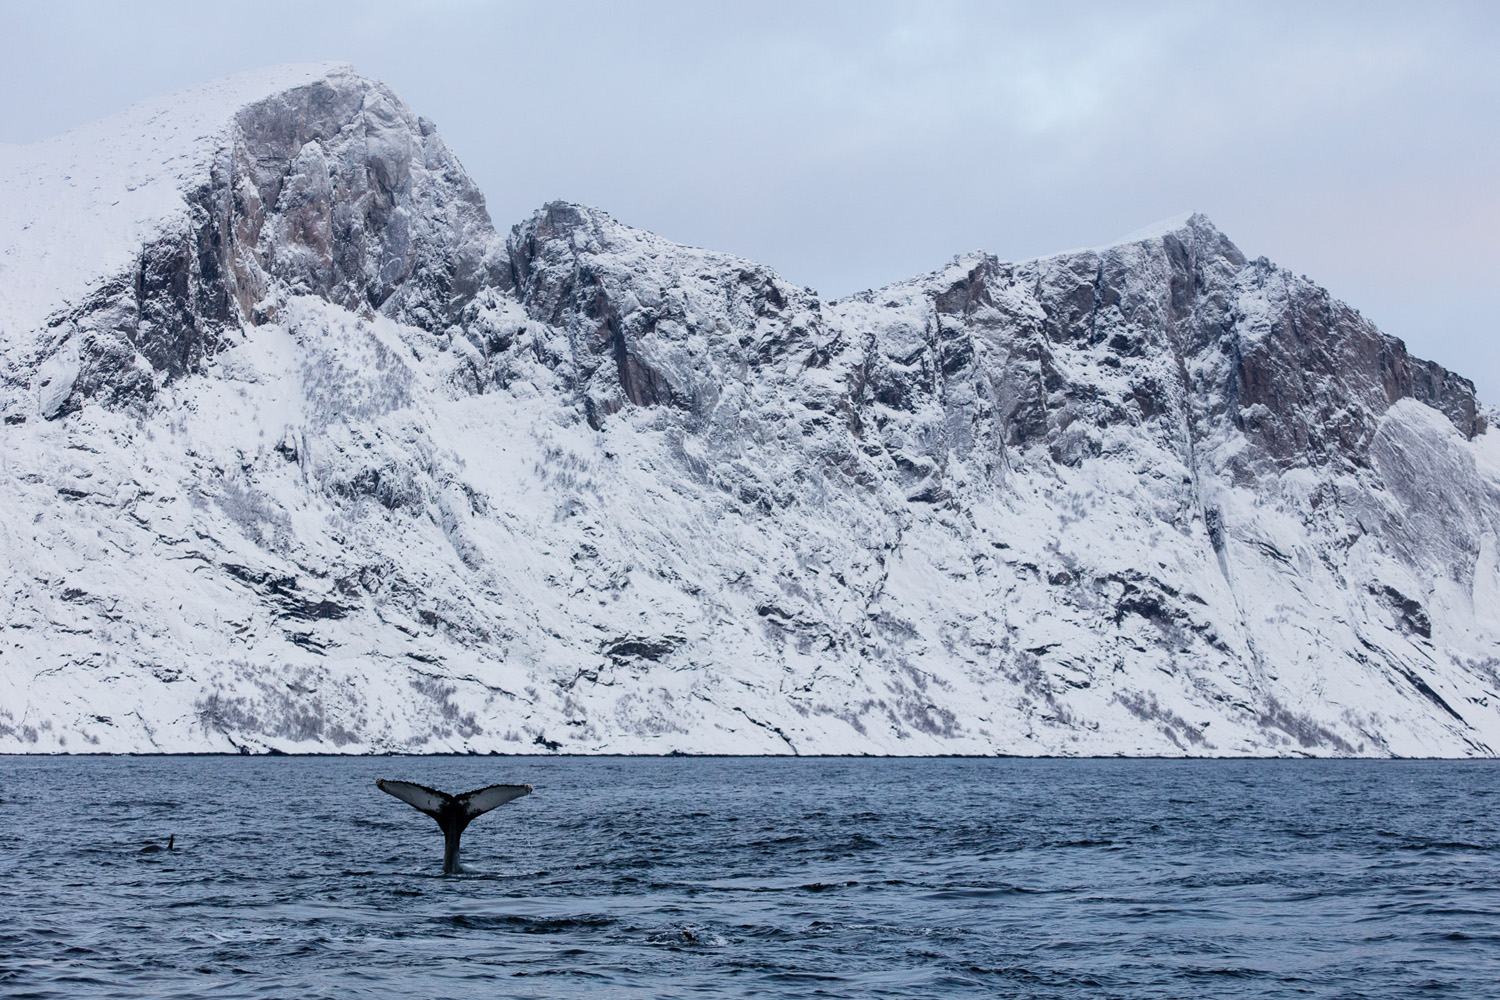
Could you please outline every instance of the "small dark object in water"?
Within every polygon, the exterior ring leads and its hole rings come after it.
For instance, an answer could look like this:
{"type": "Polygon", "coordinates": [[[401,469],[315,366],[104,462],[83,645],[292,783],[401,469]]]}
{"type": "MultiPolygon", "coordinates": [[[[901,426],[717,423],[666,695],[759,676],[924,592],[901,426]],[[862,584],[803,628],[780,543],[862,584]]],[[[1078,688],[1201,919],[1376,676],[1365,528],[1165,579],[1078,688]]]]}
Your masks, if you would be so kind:
{"type": "Polygon", "coordinates": [[[140,849],[139,854],[157,853],[163,851],[174,851],[175,834],[171,834],[165,848],[158,844],[152,843],[148,844],[140,849]]]}
{"type": "Polygon", "coordinates": [[[445,836],[444,875],[463,871],[458,862],[459,843],[462,832],[473,819],[486,812],[532,791],[532,785],[494,785],[455,796],[414,783],[383,779],[377,779],[377,787],[432,817],[437,821],[445,836]]]}

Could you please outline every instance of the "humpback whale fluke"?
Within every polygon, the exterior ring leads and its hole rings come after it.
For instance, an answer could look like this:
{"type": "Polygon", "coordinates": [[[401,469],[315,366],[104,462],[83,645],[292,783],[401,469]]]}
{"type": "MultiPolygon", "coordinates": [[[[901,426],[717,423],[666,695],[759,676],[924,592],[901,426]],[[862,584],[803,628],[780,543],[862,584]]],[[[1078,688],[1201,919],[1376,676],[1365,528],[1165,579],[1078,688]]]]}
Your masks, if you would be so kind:
{"type": "Polygon", "coordinates": [[[377,779],[377,787],[434,818],[445,836],[444,874],[462,872],[458,862],[459,845],[462,832],[473,819],[512,800],[528,794],[533,790],[531,785],[493,785],[455,796],[418,784],[397,780],[377,779]]]}

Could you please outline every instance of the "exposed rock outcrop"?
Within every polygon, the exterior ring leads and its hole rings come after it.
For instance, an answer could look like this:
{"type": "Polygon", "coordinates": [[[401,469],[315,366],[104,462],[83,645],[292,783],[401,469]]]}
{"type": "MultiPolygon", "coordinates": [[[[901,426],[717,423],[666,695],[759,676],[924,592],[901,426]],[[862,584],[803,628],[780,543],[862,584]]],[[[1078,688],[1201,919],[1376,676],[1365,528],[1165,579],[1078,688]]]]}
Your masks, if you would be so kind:
{"type": "MultiPolygon", "coordinates": [[[[581,206],[554,202],[504,236],[492,230],[480,195],[433,130],[381,85],[327,66],[221,85],[126,114],[130,131],[189,136],[155,156],[181,170],[96,171],[100,205],[142,177],[173,192],[106,224],[112,255],[41,308],[0,280],[4,349],[5,632],[0,638],[0,750],[234,749],[1488,755],[1500,744],[1500,450],[1467,380],[1419,358],[1308,280],[1246,256],[1200,215],[1116,245],[1011,264],[977,252],[914,280],[829,303],[750,261],[674,244],[581,206]]],[[[40,215],[0,235],[45,256],[40,215]]],[[[18,189],[35,189],[48,161],[38,152],[18,189]]]]}
{"type": "Polygon", "coordinates": [[[67,371],[77,370],[70,393],[52,392],[45,416],[51,419],[77,410],[92,398],[112,407],[145,402],[163,382],[202,370],[206,359],[236,343],[245,328],[272,320],[287,296],[312,295],[366,316],[376,312],[435,334],[444,333],[481,289],[503,285],[506,268],[480,193],[428,121],[418,118],[385,86],[336,67],[310,82],[255,100],[232,115],[182,194],[183,208],[165,231],[144,244],[126,270],[105,278],[82,302],[51,317],[34,362],[62,357],[67,371]]]}

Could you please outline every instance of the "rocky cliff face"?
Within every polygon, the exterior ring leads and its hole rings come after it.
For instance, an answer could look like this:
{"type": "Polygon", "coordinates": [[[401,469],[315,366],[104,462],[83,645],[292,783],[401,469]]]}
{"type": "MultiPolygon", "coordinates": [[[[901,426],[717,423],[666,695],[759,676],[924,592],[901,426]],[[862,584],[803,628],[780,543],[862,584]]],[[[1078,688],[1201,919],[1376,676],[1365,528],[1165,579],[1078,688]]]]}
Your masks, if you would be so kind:
{"type": "Polygon", "coordinates": [[[388,88],[337,69],[304,85],[271,94],[236,111],[182,186],[178,217],[143,243],[127,267],[103,276],[78,303],[50,315],[36,349],[43,358],[67,351],[71,386],[55,386],[43,417],[75,412],[92,399],[111,407],[148,401],[163,381],[202,371],[207,358],[231,344],[230,334],[274,318],[280,299],[307,294],[369,316],[374,311],[426,329],[444,328],[479,290],[502,281],[504,261],[492,258],[493,233],[481,196],[429,123],[415,117],[388,88]]]}
{"type": "MultiPolygon", "coordinates": [[[[752,262],[670,243],[579,205],[551,204],[503,238],[492,229],[479,194],[432,129],[383,86],[324,66],[228,82],[127,113],[114,128],[193,120],[188,147],[156,139],[171,191],[108,230],[121,250],[48,296],[7,291],[50,271],[24,268],[76,240],[65,220],[0,218],[4,356],[4,634],[0,638],[0,750],[166,749],[1076,753],[1493,754],[1500,740],[1500,451],[1466,380],[1420,359],[1309,281],[1244,255],[1199,215],[1118,245],[1013,264],[975,253],[912,281],[831,303],[752,262]]],[[[46,188],[60,155],[45,145],[10,166],[33,203],[66,214],[72,193],[46,188]]],[[[52,142],[84,162],[110,122],[52,142]]],[[[99,169],[93,197],[104,205],[139,174],[99,169]]]]}

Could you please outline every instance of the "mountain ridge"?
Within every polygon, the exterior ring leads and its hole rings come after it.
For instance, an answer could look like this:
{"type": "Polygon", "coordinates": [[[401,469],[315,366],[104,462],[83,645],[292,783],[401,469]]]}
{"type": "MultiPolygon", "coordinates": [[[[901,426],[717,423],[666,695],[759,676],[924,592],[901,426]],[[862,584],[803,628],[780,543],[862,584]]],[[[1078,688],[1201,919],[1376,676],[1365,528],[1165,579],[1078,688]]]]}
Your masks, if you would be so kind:
{"type": "Polygon", "coordinates": [[[1119,243],[1013,263],[971,252],[928,274],[828,302],[750,260],[672,243],[586,207],[553,201],[502,236],[477,190],[433,129],[381,85],[333,65],[233,110],[226,135],[182,180],[183,202],[123,266],[36,324],[2,297],[7,625],[0,647],[0,749],[691,752],[1492,755],[1499,739],[1500,455],[1469,381],[1418,358],[1312,282],[1242,253],[1200,214],[1119,243]]]}

